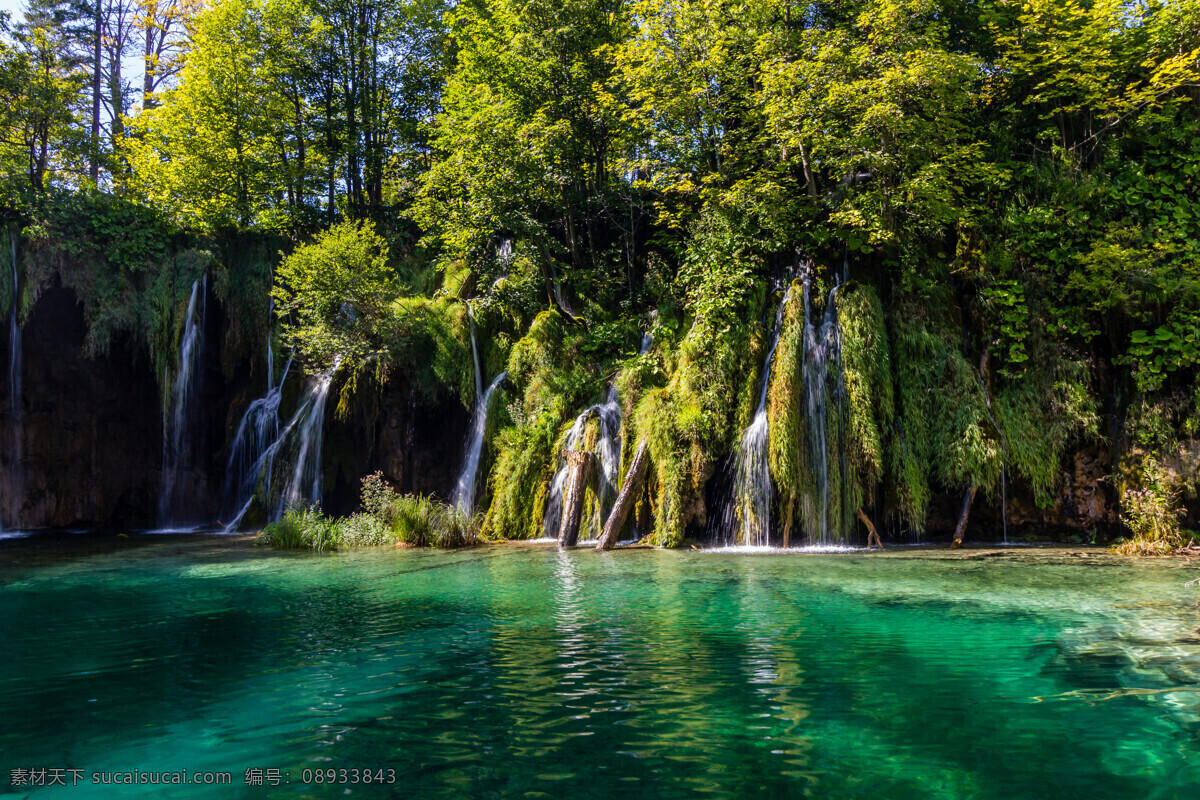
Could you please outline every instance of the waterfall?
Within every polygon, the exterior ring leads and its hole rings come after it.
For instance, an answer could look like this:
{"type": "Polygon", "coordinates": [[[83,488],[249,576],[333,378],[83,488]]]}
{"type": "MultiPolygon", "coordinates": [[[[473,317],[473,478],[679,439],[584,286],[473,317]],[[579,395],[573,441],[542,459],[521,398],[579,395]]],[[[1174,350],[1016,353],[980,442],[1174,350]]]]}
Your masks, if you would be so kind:
{"type": "Polygon", "coordinates": [[[314,377],[297,409],[286,425],[281,428],[279,413],[282,391],[290,366],[290,360],[278,386],[269,387],[266,395],[252,403],[243,416],[233,443],[227,468],[227,496],[233,498],[236,512],[224,527],[227,532],[236,529],[260,495],[271,520],[278,519],[287,508],[307,502],[320,504],[322,497],[322,451],[325,408],[333,377],[341,362],[339,357],[332,368],[314,377]],[[276,476],[276,462],[281,462],[282,481],[276,476]]]}
{"type": "MultiPolygon", "coordinates": [[[[600,468],[598,484],[598,513],[593,517],[592,532],[597,537],[608,509],[615,497],[619,477],[621,409],[618,392],[615,385],[611,385],[604,403],[594,405],[584,410],[576,419],[568,433],[564,446],[565,451],[577,449],[582,442],[587,422],[594,413],[599,418],[599,433],[595,448],[600,468]]],[[[560,465],[552,480],[543,519],[544,536],[557,537],[561,524],[563,497],[568,470],[565,460],[560,458],[560,465]]]]}
{"type": "Polygon", "coordinates": [[[805,395],[806,426],[809,438],[808,449],[811,473],[815,482],[813,492],[804,497],[804,515],[808,536],[814,543],[827,544],[832,543],[834,532],[830,523],[830,476],[828,427],[831,422],[829,388],[833,389],[835,404],[834,412],[840,421],[840,403],[843,396],[842,385],[840,330],[836,312],[836,285],[831,289],[819,327],[813,323],[810,293],[810,277],[804,278],[804,328],[803,332],[804,352],[802,371],[805,395]],[[835,384],[830,388],[828,381],[832,377],[835,384]]]}
{"type": "Polygon", "coordinates": [[[475,396],[477,400],[483,395],[482,383],[482,373],[476,335],[476,327],[471,306],[468,302],[467,307],[469,325],[471,346],[474,365],[475,396]]]}
{"type": "Polygon", "coordinates": [[[15,451],[19,462],[20,446],[20,429],[21,407],[21,363],[22,353],[21,330],[18,323],[19,295],[17,237],[10,230],[12,278],[12,303],[10,317],[10,363],[9,367],[10,389],[10,413],[14,428],[15,451]]]}
{"type": "Polygon", "coordinates": [[[766,406],[773,360],[781,332],[784,313],[790,297],[790,284],[777,310],[768,351],[765,359],[759,400],[753,420],[743,432],[735,461],[734,495],[726,506],[723,520],[726,530],[733,532],[733,544],[764,547],[769,545],[770,529],[770,506],[773,492],[768,459],[769,425],[766,406]]]}
{"type": "MultiPolygon", "coordinates": [[[[191,434],[194,427],[192,420],[197,409],[196,396],[198,386],[197,365],[201,363],[207,280],[206,275],[193,283],[185,317],[185,326],[181,342],[176,374],[171,386],[169,404],[164,415],[163,432],[163,469],[159,509],[160,521],[173,522],[176,501],[175,490],[180,472],[191,466],[191,434]],[[196,313],[198,302],[202,304],[200,313],[196,313]]],[[[164,373],[165,380],[169,373],[164,373]]]]}
{"type": "Polygon", "coordinates": [[[476,484],[488,414],[491,399],[495,391],[507,376],[507,372],[501,372],[482,394],[477,394],[470,432],[464,456],[464,463],[451,498],[452,504],[468,515],[474,512],[476,484]]]}
{"type": "Polygon", "coordinates": [[[253,499],[260,477],[267,487],[272,483],[273,459],[263,460],[264,455],[280,440],[280,410],[283,388],[292,364],[290,358],[285,366],[280,383],[274,386],[271,346],[268,342],[268,383],[265,395],[251,402],[238,425],[227,464],[224,491],[224,506],[226,513],[233,513],[240,523],[241,511],[253,499]]]}
{"type": "MultiPolygon", "coordinates": [[[[10,320],[10,359],[9,370],[10,392],[9,433],[10,438],[9,467],[5,490],[19,498],[22,494],[22,448],[23,430],[21,422],[22,333],[18,323],[19,303],[18,245],[16,233],[10,228],[10,253],[12,272],[12,290],[10,320]]],[[[20,524],[15,519],[13,524],[20,524]]]]}
{"type": "Polygon", "coordinates": [[[307,502],[320,504],[323,492],[322,448],[326,400],[337,364],[333,369],[319,375],[310,387],[297,415],[298,423],[299,450],[295,458],[293,471],[282,492],[277,514],[281,516],[286,509],[307,502]]]}

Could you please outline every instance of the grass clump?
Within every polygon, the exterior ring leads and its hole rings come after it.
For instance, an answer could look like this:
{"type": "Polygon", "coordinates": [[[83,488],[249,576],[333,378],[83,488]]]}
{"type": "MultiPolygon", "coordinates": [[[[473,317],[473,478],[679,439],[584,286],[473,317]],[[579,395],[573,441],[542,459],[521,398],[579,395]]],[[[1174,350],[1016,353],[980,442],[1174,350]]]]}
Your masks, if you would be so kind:
{"type": "Polygon", "coordinates": [[[402,495],[395,492],[385,481],[381,472],[375,472],[363,478],[362,495],[363,513],[359,516],[371,518],[372,524],[358,523],[364,531],[364,537],[376,536],[382,539],[379,543],[391,542],[417,547],[434,546],[444,548],[456,548],[476,545],[479,541],[479,525],[476,519],[455,507],[434,498],[421,495],[402,495]]]}
{"type": "Polygon", "coordinates": [[[260,538],[263,543],[280,548],[307,549],[322,552],[351,547],[398,545],[421,547],[459,548],[479,544],[479,526],[475,518],[440,500],[420,495],[399,495],[385,480],[381,472],[374,472],[362,480],[362,512],[337,520],[326,517],[315,505],[288,509],[281,519],[266,526],[260,538]]]}
{"type": "Polygon", "coordinates": [[[394,544],[396,540],[392,533],[379,518],[370,514],[358,513],[340,520],[336,523],[339,535],[339,545],[344,547],[363,546],[376,546],[394,544]]]}
{"type": "Polygon", "coordinates": [[[310,549],[317,552],[324,552],[336,549],[342,541],[337,523],[324,515],[314,506],[307,506],[288,509],[278,521],[268,524],[261,533],[261,540],[265,543],[279,548],[294,549],[310,549]]]}

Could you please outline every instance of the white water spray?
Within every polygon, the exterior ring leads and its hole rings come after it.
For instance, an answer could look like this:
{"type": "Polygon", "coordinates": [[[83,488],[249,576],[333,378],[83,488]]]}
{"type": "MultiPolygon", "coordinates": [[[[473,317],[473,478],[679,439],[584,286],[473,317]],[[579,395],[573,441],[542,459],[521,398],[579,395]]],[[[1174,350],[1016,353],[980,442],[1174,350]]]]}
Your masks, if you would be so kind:
{"type": "MultiPolygon", "coordinates": [[[[600,512],[594,515],[591,531],[592,537],[598,537],[605,516],[615,498],[620,465],[620,432],[622,413],[617,389],[614,384],[609,390],[604,403],[591,406],[578,416],[569,431],[564,446],[564,450],[576,450],[581,444],[588,420],[594,414],[599,418],[599,430],[595,450],[600,466],[598,499],[600,512]]],[[[561,525],[563,498],[568,471],[565,460],[560,459],[560,465],[552,480],[543,519],[543,529],[546,536],[557,536],[561,525]]]]}

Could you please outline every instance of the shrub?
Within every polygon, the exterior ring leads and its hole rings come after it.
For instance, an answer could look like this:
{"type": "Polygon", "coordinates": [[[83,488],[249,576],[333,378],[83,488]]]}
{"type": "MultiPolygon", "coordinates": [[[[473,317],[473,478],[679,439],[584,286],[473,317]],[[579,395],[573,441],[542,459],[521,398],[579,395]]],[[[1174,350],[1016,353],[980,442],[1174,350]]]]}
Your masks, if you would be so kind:
{"type": "Polygon", "coordinates": [[[1171,482],[1171,477],[1152,454],[1145,454],[1131,473],[1130,478],[1122,482],[1120,494],[1122,506],[1121,519],[1132,535],[1116,544],[1111,551],[1125,555],[1148,555],[1168,553],[1188,545],[1179,522],[1184,510],[1179,505],[1179,489],[1171,482]]]}
{"type": "Polygon", "coordinates": [[[395,539],[411,546],[434,546],[448,548],[471,546],[478,543],[478,526],[471,516],[446,503],[422,495],[396,495],[388,508],[388,524],[395,539]]]}
{"type": "Polygon", "coordinates": [[[350,518],[341,524],[353,530],[354,544],[382,544],[396,542],[416,546],[435,546],[447,548],[470,546],[478,543],[479,533],[477,520],[447,503],[421,495],[399,495],[385,480],[380,471],[365,477],[362,482],[362,499],[363,513],[350,518]]]}
{"type": "Polygon", "coordinates": [[[337,522],[341,546],[375,546],[395,543],[395,537],[379,518],[370,514],[361,513],[352,515],[337,522]]]}

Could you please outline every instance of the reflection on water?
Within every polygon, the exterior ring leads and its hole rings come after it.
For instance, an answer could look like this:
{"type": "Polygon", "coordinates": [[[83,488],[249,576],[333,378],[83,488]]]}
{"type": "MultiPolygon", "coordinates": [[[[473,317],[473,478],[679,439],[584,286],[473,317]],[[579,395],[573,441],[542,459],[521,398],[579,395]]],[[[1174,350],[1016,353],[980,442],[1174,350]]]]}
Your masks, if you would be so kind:
{"type": "MultiPolygon", "coordinates": [[[[678,797],[694,795],[924,798],[1175,797],[1200,781],[1200,627],[1190,573],[1173,561],[1128,563],[1097,556],[1009,551],[999,556],[911,552],[788,555],[650,551],[600,554],[543,547],[495,547],[455,553],[382,550],[322,556],[275,552],[238,542],[157,536],[149,546],[86,553],[51,563],[0,557],[0,717],[18,723],[0,726],[0,786],[14,767],[44,766],[102,770],[230,770],[236,779],[222,797],[380,796],[378,788],[297,786],[302,768],[394,767],[407,797],[678,797]],[[280,767],[296,780],[289,786],[244,787],[248,767],[280,767]]],[[[79,787],[35,795],[212,797],[204,787],[79,787]]]]}

